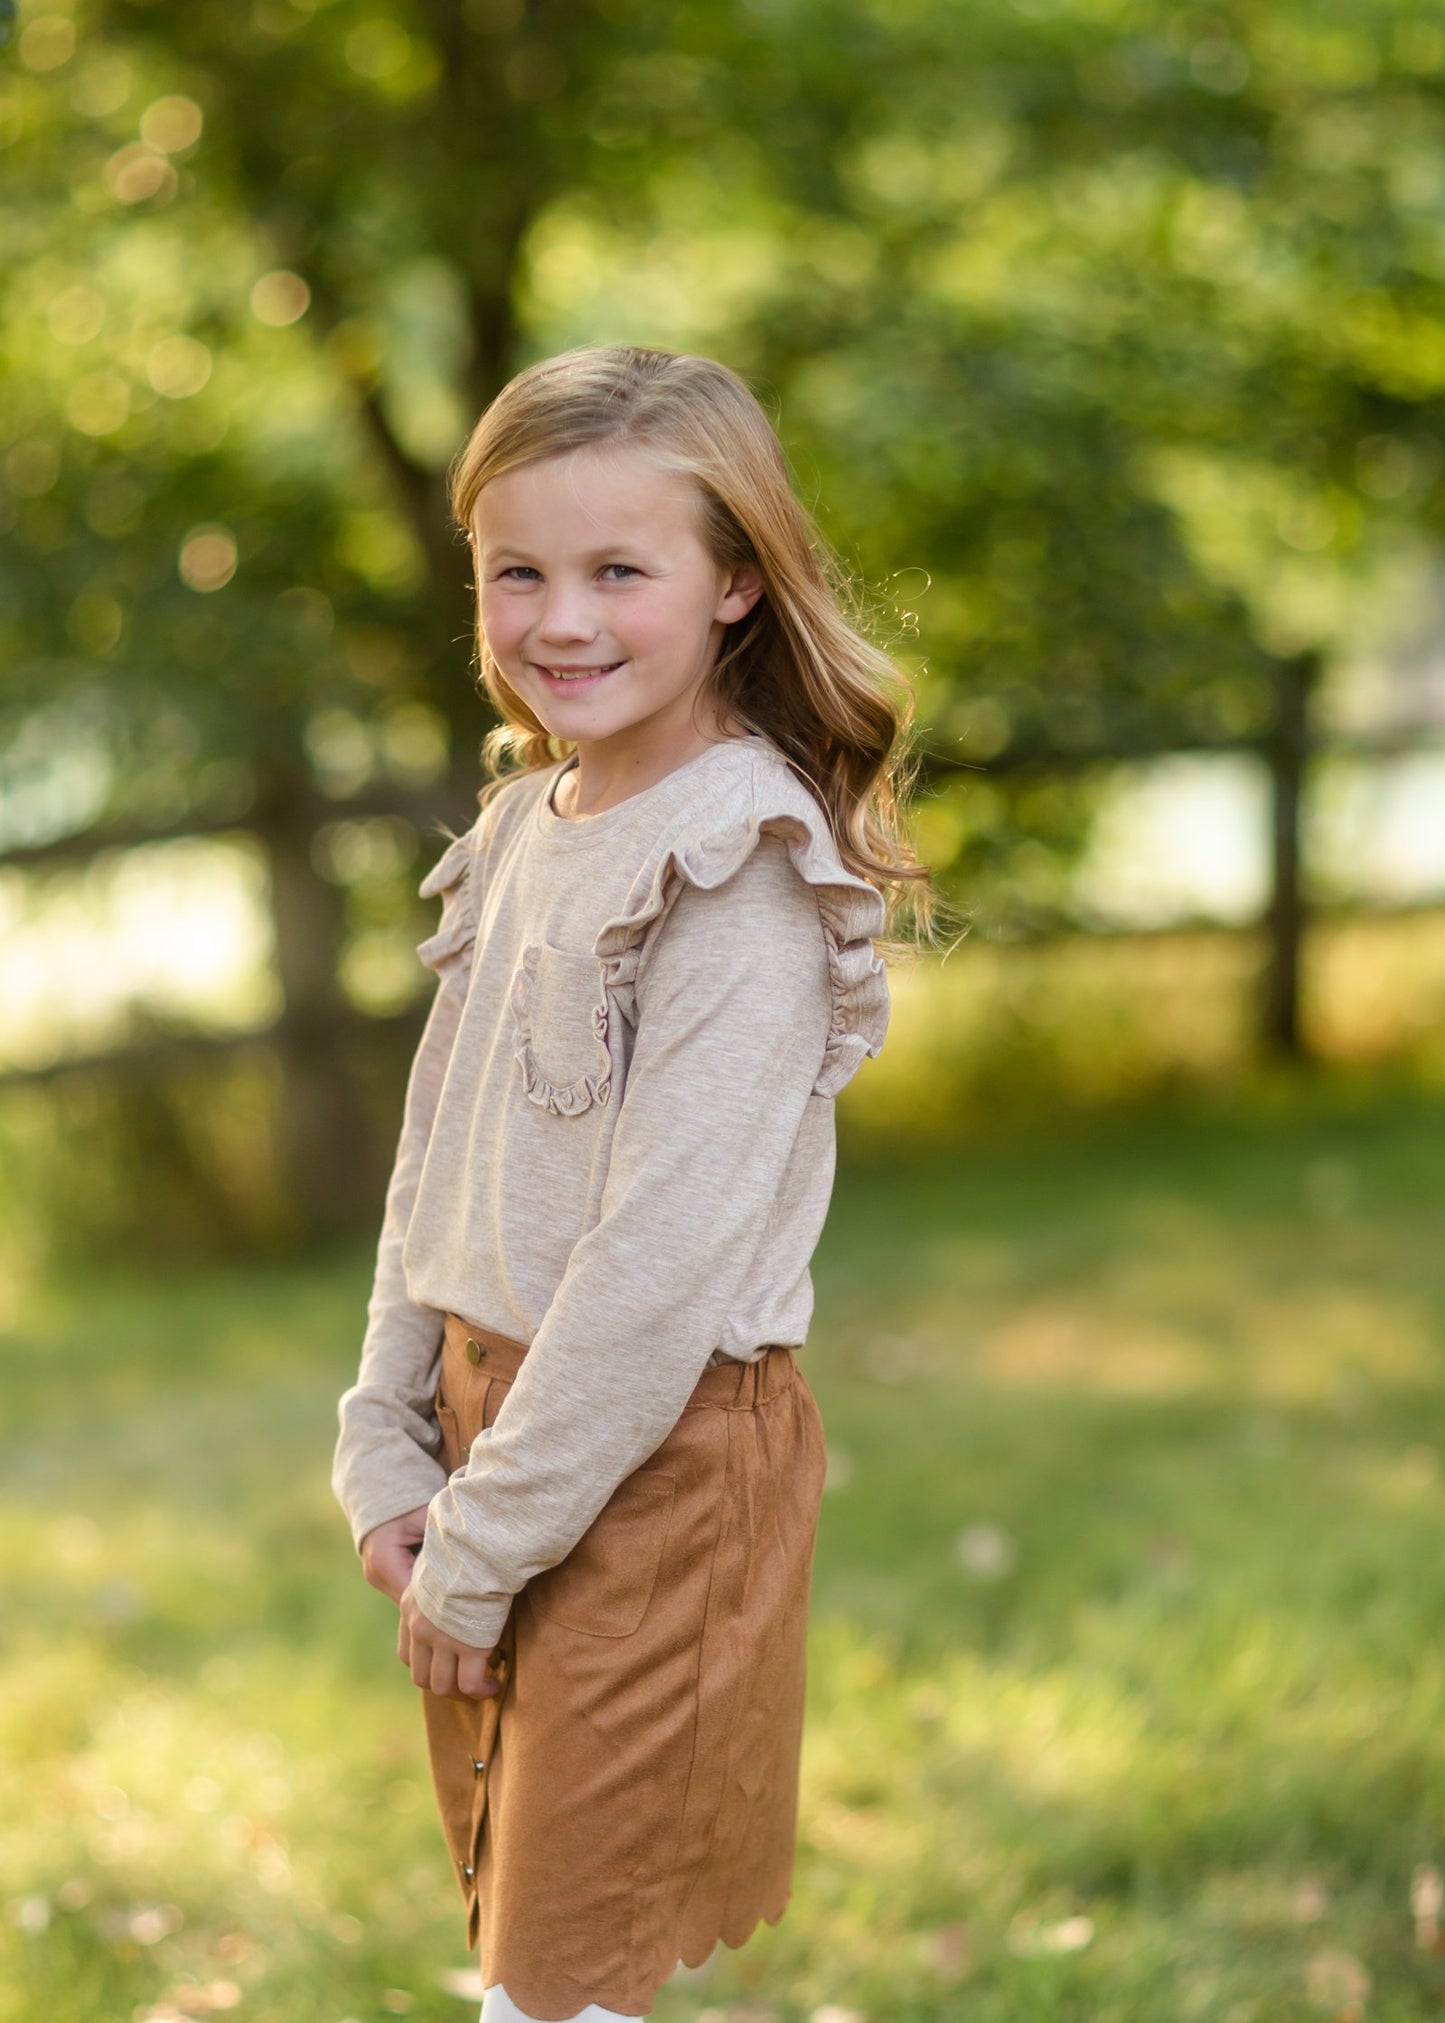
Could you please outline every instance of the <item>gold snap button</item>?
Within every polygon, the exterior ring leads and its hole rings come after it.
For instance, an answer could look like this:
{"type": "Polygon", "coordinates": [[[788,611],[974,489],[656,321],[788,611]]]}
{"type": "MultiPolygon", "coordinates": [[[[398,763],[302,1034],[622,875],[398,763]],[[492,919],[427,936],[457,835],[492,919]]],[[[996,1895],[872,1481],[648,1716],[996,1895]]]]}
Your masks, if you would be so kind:
{"type": "Polygon", "coordinates": [[[470,1363],[475,1366],[480,1364],[487,1352],[485,1346],[473,1338],[467,1338],[465,1345],[465,1352],[470,1363]]]}
{"type": "Polygon", "coordinates": [[[472,1764],[474,1775],[474,1779],[480,1778],[486,1767],[484,1759],[472,1758],[472,1764]]]}
{"type": "Polygon", "coordinates": [[[469,1882],[473,1880],[475,1875],[475,1870],[473,1865],[466,1863],[460,1863],[463,1876],[469,1882]]]}

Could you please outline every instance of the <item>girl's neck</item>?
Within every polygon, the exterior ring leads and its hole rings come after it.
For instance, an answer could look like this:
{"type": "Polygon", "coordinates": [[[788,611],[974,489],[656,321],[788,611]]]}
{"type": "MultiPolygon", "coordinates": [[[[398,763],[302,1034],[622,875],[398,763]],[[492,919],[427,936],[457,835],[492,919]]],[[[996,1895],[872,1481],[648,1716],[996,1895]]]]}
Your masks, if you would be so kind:
{"type": "Polygon", "coordinates": [[[616,754],[600,751],[590,744],[578,744],[573,760],[556,780],[552,798],[553,811],[564,819],[580,821],[605,812],[660,782],[672,772],[724,738],[724,734],[714,720],[704,733],[689,724],[686,736],[653,747],[616,754]]]}

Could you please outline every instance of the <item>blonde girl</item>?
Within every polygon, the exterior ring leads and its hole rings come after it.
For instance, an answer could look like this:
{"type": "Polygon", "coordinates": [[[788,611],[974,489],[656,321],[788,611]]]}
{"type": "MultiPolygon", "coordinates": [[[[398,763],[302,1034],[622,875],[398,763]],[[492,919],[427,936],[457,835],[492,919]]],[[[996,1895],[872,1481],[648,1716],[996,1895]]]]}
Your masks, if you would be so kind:
{"type": "Polygon", "coordinates": [[[667,1977],[782,1915],[792,1884],[810,1575],[826,1455],[820,1415],[798,1361],[812,1315],[811,1259],[830,1203],[836,1095],[883,1043],[890,1006],[879,939],[901,899],[927,925],[929,881],[902,838],[896,786],[911,698],[892,664],[851,622],[821,539],[796,499],[769,419],[739,377],[709,358],[608,346],[577,351],[526,369],[489,405],[452,469],[452,506],[474,556],[482,676],[497,714],[477,821],[448,846],[419,889],[442,900],[440,927],[417,951],[440,979],[411,1072],[356,1383],[342,1397],[333,1482],[369,1580],[399,1603],[398,1655],[420,1689],[439,1810],[483,1973],[482,2023],[642,2018],[667,1977]]]}

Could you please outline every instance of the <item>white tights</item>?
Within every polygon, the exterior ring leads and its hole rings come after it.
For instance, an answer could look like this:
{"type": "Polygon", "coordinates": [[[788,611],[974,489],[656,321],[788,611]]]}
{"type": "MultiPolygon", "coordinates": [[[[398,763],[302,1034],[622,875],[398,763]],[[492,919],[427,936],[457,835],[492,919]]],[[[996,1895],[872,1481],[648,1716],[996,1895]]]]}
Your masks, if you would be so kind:
{"type": "MultiPolygon", "coordinates": [[[[502,1984],[498,1983],[485,1990],[479,2023],[535,2023],[535,2019],[531,2019],[510,2000],[502,1984]]],[[[643,2023],[643,2019],[627,2016],[590,2002],[585,2008],[569,2019],[569,2023],[643,2023]]]]}

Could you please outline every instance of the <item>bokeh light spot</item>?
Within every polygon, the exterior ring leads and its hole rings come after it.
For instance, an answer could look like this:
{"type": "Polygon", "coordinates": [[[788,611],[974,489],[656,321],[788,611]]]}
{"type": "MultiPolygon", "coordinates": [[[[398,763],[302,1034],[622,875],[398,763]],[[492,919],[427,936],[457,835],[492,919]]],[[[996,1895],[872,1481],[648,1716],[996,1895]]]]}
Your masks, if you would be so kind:
{"type": "Polygon", "coordinates": [[[129,58],[117,51],[102,51],[91,57],[78,71],[71,85],[71,102],[75,109],[88,117],[102,118],[120,109],[131,93],[133,73],[129,58]]]}
{"type": "Polygon", "coordinates": [[[7,454],[3,463],[5,481],[10,490],[24,497],[39,497],[51,490],[58,479],[60,468],[59,452],[53,444],[41,438],[31,438],[15,445],[7,454]]]}
{"type": "Polygon", "coordinates": [[[117,151],[106,163],[105,178],[113,196],[121,203],[136,204],[158,196],[162,202],[169,201],[177,187],[176,172],[168,160],[139,143],[131,143],[117,151]]]}
{"type": "Polygon", "coordinates": [[[434,785],[444,774],[450,759],[450,746],[445,718],[423,702],[407,702],[388,712],[383,722],[383,741],[387,769],[394,777],[414,786],[434,785]]]}
{"type": "Polygon", "coordinates": [[[73,427],[83,434],[97,438],[111,434],[122,426],[131,411],[131,388],[124,378],[112,371],[85,375],[72,386],[67,402],[67,416],[73,427]]]}
{"type": "Polygon", "coordinates": [[[141,137],[148,147],[166,155],[180,152],[194,145],[201,135],[204,115],[194,100],[181,95],[169,95],[153,101],[142,114],[139,124],[141,137]]]}
{"type": "Polygon", "coordinates": [[[157,392],[170,399],[182,399],[193,395],[208,383],[212,370],[212,357],[208,347],[186,334],[176,334],[157,343],[150,352],[146,367],[149,383],[157,392]]]}
{"type": "Polygon", "coordinates": [[[223,588],[234,577],[238,558],[235,537],[229,529],[221,525],[209,524],[193,528],[185,537],[180,547],[178,567],[182,580],[192,589],[202,593],[211,593],[223,588]]]}
{"type": "Polygon", "coordinates": [[[46,14],[38,17],[27,25],[19,40],[19,54],[26,67],[36,72],[48,72],[65,64],[74,53],[75,41],[74,25],[69,19],[57,14],[46,14]]]}
{"type": "Polygon", "coordinates": [[[259,321],[273,327],[283,327],[298,321],[310,305],[310,290],[304,278],[289,270],[276,268],[259,277],[251,290],[250,307],[253,314],[259,321]]]}
{"type": "Polygon", "coordinates": [[[58,341],[70,345],[81,345],[97,335],[103,326],[105,315],[105,302],[98,290],[86,283],[77,283],[60,291],[50,299],[46,309],[46,320],[52,334],[58,341]]]}

